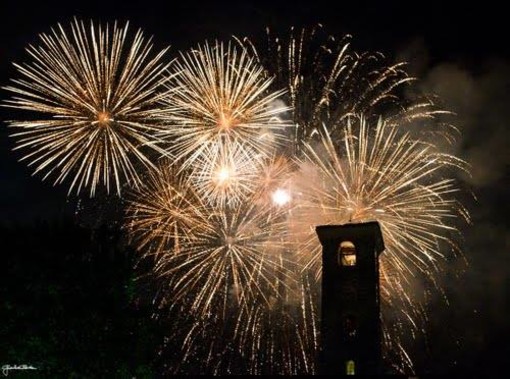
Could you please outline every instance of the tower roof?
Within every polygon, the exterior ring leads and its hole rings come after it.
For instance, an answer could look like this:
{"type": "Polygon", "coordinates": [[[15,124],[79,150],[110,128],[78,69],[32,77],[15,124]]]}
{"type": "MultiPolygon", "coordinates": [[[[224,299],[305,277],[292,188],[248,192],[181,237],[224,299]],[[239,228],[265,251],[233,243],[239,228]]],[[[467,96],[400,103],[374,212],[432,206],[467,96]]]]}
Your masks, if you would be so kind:
{"type": "Polygon", "coordinates": [[[315,228],[322,246],[326,244],[330,241],[337,240],[356,240],[370,238],[374,240],[377,253],[379,254],[385,249],[382,235],[379,223],[376,221],[361,223],[351,223],[340,225],[320,225],[315,228]]]}

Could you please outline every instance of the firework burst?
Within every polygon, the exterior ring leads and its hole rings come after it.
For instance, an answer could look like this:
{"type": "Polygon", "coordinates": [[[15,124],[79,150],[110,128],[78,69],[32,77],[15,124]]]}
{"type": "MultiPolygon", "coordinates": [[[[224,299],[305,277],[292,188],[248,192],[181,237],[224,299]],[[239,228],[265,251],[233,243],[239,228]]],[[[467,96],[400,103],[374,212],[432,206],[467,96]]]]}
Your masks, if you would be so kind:
{"type": "MultiPolygon", "coordinates": [[[[305,271],[311,272],[318,281],[321,276],[321,250],[313,228],[319,224],[341,224],[376,220],[380,223],[386,248],[381,258],[381,288],[382,300],[391,306],[391,312],[402,312],[402,319],[411,320],[411,326],[418,330],[422,307],[412,290],[417,274],[427,281],[434,281],[434,274],[454,246],[449,235],[455,231],[452,220],[459,216],[459,205],[453,196],[458,190],[453,179],[443,177],[448,169],[465,170],[465,163],[450,155],[439,153],[433,145],[413,138],[407,133],[398,128],[379,121],[375,128],[369,128],[363,118],[349,120],[344,128],[334,131],[323,131],[319,142],[305,144],[303,158],[299,161],[300,171],[297,176],[307,180],[296,180],[296,190],[300,195],[298,203],[292,214],[291,228],[299,246],[298,253],[305,271]]],[[[412,364],[403,349],[400,355],[408,366],[412,364]]],[[[384,328],[393,328],[391,324],[384,328]]]]}
{"type": "Polygon", "coordinates": [[[384,115],[387,123],[402,127],[414,121],[422,122],[432,119],[437,124],[436,116],[447,112],[442,111],[435,106],[431,99],[418,96],[407,100],[402,95],[402,89],[414,81],[405,70],[405,62],[390,64],[383,54],[370,52],[358,53],[351,48],[351,36],[347,35],[339,39],[330,35],[320,25],[312,29],[291,30],[288,36],[273,35],[268,28],[266,42],[252,41],[246,38],[237,40],[242,46],[246,46],[249,50],[275,79],[272,84],[277,88],[286,88],[286,94],[281,98],[292,108],[293,136],[295,152],[299,153],[303,144],[312,136],[322,129],[323,124],[328,125],[328,129],[341,125],[350,115],[363,114],[372,124],[380,115],[384,115]]]}
{"type": "Polygon", "coordinates": [[[284,132],[288,124],[278,117],[287,109],[278,105],[277,99],[282,95],[283,91],[268,91],[272,79],[266,76],[262,67],[249,55],[245,49],[234,47],[230,44],[225,47],[221,42],[211,46],[207,44],[180,56],[173,66],[174,75],[170,85],[175,89],[164,100],[171,111],[165,121],[169,127],[163,134],[172,141],[172,150],[184,168],[188,166],[201,156],[207,156],[204,150],[219,142],[227,146],[231,142],[240,142],[254,152],[252,158],[267,157],[272,153],[272,148],[285,140],[284,132]]]}
{"type": "MultiPolygon", "coordinates": [[[[305,157],[300,163],[303,177],[312,175],[316,179],[302,182],[299,191],[303,194],[298,207],[301,220],[314,219],[325,224],[338,224],[376,220],[380,222],[386,245],[385,258],[391,257],[399,272],[406,273],[429,270],[442,255],[438,241],[446,239],[443,232],[453,230],[447,220],[456,216],[457,202],[451,194],[457,191],[453,179],[441,179],[440,173],[447,167],[464,168],[464,163],[455,157],[437,152],[433,145],[411,138],[409,134],[380,121],[374,129],[370,130],[365,120],[361,119],[356,128],[350,120],[334,142],[327,131],[320,144],[306,144],[305,157]]],[[[315,253],[305,253],[311,259],[304,267],[311,266],[319,278],[320,256],[315,248],[315,253]]],[[[315,236],[309,238],[317,242],[315,236]]]]}
{"type": "Polygon", "coordinates": [[[246,196],[255,191],[259,181],[259,173],[265,165],[264,160],[257,156],[250,146],[246,146],[239,142],[219,139],[217,144],[209,144],[204,147],[201,155],[197,156],[195,163],[191,169],[189,176],[201,197],[209,203],[214,204],[233,206],[243,201],[246,196]]]}
{"type": "Polygon", "coordinates": [[[193,296],[190,311],[206,315],[213,309],[221,313],[234,303],[243,308],[252,301],[268,303],[271,296],[278,296],[279,288],[287,277],[282,252],[286,250],[285,231],[285,209],[281,207],[272,207],[262,202],[258,190],[244,196],[244,202],[231,207],[225,203],[211,203],[199,195],[193,183],[171,169],[162,167],[159,175],[156,171],[149,177],[146,185],[132,193],[128,208],[129,220],[127,227],[140,250],[155,257],[155,272],[168,280],[169,295],[175,302],[193,296]]]}
{"type": "Polygon", "coordinates": [[[129,192],[126,222],[126,226],[133,243],[144,256],[154,256],[157,262],[160,255],[170,251],[179,252],[181,244],[193,239],[193,232],[196,221],[200,216],[201,202],[195,190],[188,183],[167,160],[162,160],[157,169],[148,171],[143,186],[129,192]]]}
{"type": "Polygon", "coordinates": [[[139,165],[153,167],[148,155],[149,150],[156,150],[162,153],[155,135],[159,129],[154,117],[162,112],[157,104],[164,91],[158,92],[164,80],[162,75],[167,66],[161,62],[166,49],[156,54],[152,54],[152,43],[145,38],[140,30],[130,38],[127,25],[120,27],[116,24],[104,27],[90,22],[88,28],[84,22],[74,19],[68,31],[60,24],[48,34],[40,34],[40,45],[27,47],[31,62],[15,65],[22,78],[13,80],[11,85],[3,88],[14,94],[10,100],[5,101],[4,106],[32,112],[31,121],[10,121],[10,126],[18,130],[11,135],[16,139],[16,149],[28,150],[22,159],[35,167],[34,173],[45,172],[44,179],[53,174],[57,185],[69,177],[70,182],[69,193],[76,189],[76,193],[87,187],[93,197],[98,186],[104,185],[109,193],[113,186],[120,196],[122,183],[139,184],[139,165]]]}

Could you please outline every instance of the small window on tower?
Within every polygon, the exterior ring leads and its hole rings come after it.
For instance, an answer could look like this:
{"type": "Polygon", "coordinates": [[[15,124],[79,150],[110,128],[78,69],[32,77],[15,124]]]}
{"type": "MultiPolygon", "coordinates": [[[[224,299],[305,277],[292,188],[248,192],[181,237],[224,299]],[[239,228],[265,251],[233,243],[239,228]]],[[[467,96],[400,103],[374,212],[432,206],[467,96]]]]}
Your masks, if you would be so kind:
{"type": "Polygon", "coordinates": [[[356,251],[355,246],[352,242],[348,241],[344,241],[339,244],[338,250],[338,264],[341,266],[356,266],[356,251]]]}
{"type": "Polygon", "coordinates": [[[355,362],[353,360],[350,360],[346,361],[346,375],[355,375],[355,362]]]}

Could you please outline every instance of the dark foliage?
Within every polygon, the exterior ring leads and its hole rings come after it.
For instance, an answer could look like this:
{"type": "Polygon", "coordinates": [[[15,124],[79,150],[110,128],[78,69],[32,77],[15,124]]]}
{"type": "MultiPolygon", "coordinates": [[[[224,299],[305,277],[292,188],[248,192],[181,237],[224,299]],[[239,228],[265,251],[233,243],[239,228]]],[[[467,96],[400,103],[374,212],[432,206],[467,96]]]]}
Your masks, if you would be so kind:
{"type": "Polygon", "coordinates": [[[65,378],[134,377],[138,378],[153,377],[158,344],[163,338],[149,306],[141,306],[137,298],[137,283],[134,279],[134,253],[124,244],[119,231],[105,227],[98,229],[87,229],[77,226],[71,219],[52,224],[42,223],[26,227],[1,227],[0,233],[3,249],[0,295],[2,302],[0,313],[0,362],[11,365],[27,364],[36,367],[37,371],[19,371],[11,375],[32,375],[37,372],[37,377],[65,378]]]}

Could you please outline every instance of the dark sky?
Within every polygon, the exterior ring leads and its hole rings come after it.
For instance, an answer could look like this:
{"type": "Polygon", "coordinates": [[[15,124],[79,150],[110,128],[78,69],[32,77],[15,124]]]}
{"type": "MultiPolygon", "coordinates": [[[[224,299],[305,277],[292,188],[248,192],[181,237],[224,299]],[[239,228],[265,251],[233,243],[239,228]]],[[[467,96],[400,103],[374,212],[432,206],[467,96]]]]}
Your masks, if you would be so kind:
{"type": "MultiPolygon", "coordinates": [[[[34,2],[2,0],[0,6],[0,86],[6,85],[15,72],[10,62],[25,60],[24,46],[37,42],[37,34],[48,30],[58,22],[68,23],[73,16],[103,21],[130,21],[132,28],[141,27],[148,35],[153,35],[157,47],[172,46],[172,54],[208,39],[226,39],[233,35],[255,37],[262,35],[266,26],[285,32],[292,26],[312,26],[320,22],[334,35],[353,34],[353,48],[383,51],[388,57],[403,58],[409,61],[411,70],[419,76],[421,88],[440,94],[447,106],[458,114],[457,124],[463,134],[454,151],[472,164],[473,178],[462,178],[463,184],[474,196],[462,195],[473,217],[473,225],[464,228],[464,251],[468,265],[461,260],[452,262],[452,272],[440,278],[452,300],[452,306],[438,316],[459,332],[459,365],[471,359],[485,359],[495,366],[503,368],[503,359],[509,348],[496,354],[491,345],[510,337],[507,314],[510,309],[507,292],[510,274],[507,255],[510,251],[508,214],[510,109],[510,50],[507,42],[509,18],[502,6],[484,2],[454,6],[433,2],[409,2],[399,5],[384,1],[371,3],[358,1],[238,1],[234,6],[231,2],[161,1],[116,2],[106,1],[34,2]],[[475,331],[471,333],[462,332],[466,329],[475,331]],[[466,273],[458,277],[460,270],[466,273]]],[[[2,123],[0,134],[0,223],[25,222],[36,219],[53,217],[69,208],[65,187],[53,188],[50,182],[41,182],[40,177],[32,177],[29,169],[17,161],[20,154],[10,151],[14,143],[7,137],[6,126],[2,123]]],[[[2,121],[10,117],[5,110],[0,110],[2,121]]],[[[433,323],[436,333],[442,325],[433,323]]],[[[6,91],[0,91],[2,100],[7,96],[6,91]]]]}

